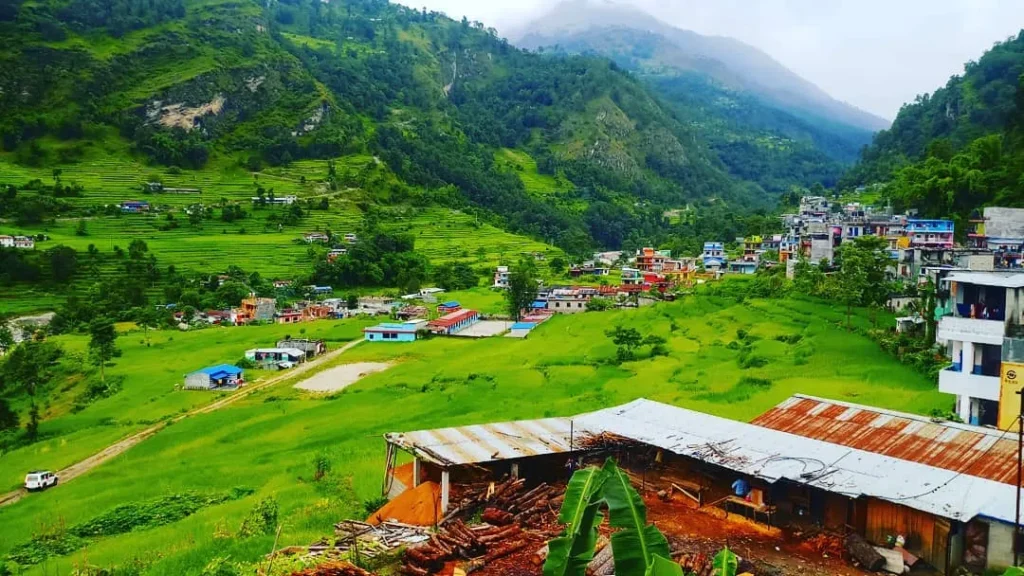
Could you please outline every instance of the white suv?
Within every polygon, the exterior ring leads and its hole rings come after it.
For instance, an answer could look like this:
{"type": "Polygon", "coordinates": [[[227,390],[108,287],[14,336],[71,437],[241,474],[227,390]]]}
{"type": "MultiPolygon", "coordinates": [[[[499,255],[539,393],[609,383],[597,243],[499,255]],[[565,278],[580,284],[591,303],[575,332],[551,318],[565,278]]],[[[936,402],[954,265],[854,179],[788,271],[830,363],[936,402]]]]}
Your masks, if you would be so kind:
{"type": "Polygon", "coordinates": [[[50,471],[34,471],[27,474],[25,481],[25,488],[30,491],[35,490],[44,490],[49,487],[56,486],[58,482],[58,477],[50,471]]]}

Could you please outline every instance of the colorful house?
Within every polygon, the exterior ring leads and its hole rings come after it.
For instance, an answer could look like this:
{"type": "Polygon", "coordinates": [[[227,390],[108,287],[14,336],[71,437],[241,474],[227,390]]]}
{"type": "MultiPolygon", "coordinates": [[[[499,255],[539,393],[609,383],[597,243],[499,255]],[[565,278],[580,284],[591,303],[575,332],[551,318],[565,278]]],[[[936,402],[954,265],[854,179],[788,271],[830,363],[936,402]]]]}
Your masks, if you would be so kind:
{"type": "Polygon", "coordinates": [[[724,244],[721,242],[705,242],[703,247],[702,258],[703,265],[705,269],[720,269],[726,264],[726,257],[724,249],[724,244]]]}
{"type": "Polygon", "coordinates": [[[448,301],[437,306],[437,312],[442,316],[456,312],[462,309],[461,304],[457,301],[448,301]]]}
{"type": "Polygon", "coordinates": [[[274,319],[276,310],[276,300],[272,298],[261,298],[254,296],[241,300],[241,306],[238,310],[236,323],[243,323],[251,321],[264,321],[274,319]]]}
{"type": "Polygon", "coordinates": [[[125,201],[120,204],[121,212],[132,213],[148,212],[150,209],[149,203],[144,201],[125,201]]]}
{"type": "Polygon", "coordinates": [[[364,328],[364,339],[369,342],[412,342],[416,340],[417,334],[417,329],[416,324],[402,323],[383,323],[375,326],[364,328]]]}
{"type": "Polygon", "coordinates": [[[662,271],[664,267],[665,260],[671,256],[671,251],[659,251],[649,247],[644,247],[638,251],[636,258],[636,268],[642,272],[653,272],[658,273],[662,271]]]}
{"type": "Polygon", "coordinates": [[[454,334],[474,324],[479,321],[479,314],[476,310],[461,309],[457,311],[441,317],[428,323],[427,329],[436,334],[440,334],[449,335],[454,334]]]}
{"type": "Polygon", "coordinates": [[[508,288],[509,284],[509,266],[497,266],[495,272],[492,287],[502,289],[508,288]]]}
{"type": "Polygon", "coordinates": [[[244,384],[243,370],[235,365],[221,364],[196,371],[185,376],[184,388],[190,390],[209,390],[225,388],[236,388],[244,384]]]}
{"type": "Polygon", "coordinates": [[[303,319],[303,313],[301,310],[293,309],[285,309],[275,315],[274,319],[276,324],[292,324],[301,322],[303,319]]]}
{"type": "Polygon", "coordinates": [[[910,239],[910,247],[917,248],[933,249],[940,248],[954,248],[954,225],[953,221],[945,219],[907,219],[906,234],[910,239]]]}
{"type": "Polygon", "coordinates": [[[282,362],[297,363],[305,360],[306,356],[305,351],[295,348],[260,348],[249,350],[245,352],[245,358],[251,361],[266,364],[273,364],[282,362]]]}

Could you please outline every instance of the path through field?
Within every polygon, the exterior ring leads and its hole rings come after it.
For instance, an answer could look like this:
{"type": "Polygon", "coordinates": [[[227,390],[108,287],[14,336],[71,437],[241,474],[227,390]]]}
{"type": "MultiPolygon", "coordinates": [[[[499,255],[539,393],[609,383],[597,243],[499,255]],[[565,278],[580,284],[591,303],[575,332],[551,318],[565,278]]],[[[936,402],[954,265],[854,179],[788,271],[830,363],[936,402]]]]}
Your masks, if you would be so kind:
{"type": "MultiPolygon", "coordinates": [[[[240,390],[217,401],[200,407],[179,415],[165,422],[161,422],[125,438],[105,448],[98,453],[58,471],[59,484],[63,484],[87,472],[124,452],[155,434],[171,423],[175,423],[192,416],[209,413],[229,405],[255,392],[309,371],[337,357],[363,342],[363,339],[358,339],[309,362],[300,365],[279,375],[240,390]]],[[[0,507],[15,503],[29,493],[24,488],[0,495],[0,507]]]]}

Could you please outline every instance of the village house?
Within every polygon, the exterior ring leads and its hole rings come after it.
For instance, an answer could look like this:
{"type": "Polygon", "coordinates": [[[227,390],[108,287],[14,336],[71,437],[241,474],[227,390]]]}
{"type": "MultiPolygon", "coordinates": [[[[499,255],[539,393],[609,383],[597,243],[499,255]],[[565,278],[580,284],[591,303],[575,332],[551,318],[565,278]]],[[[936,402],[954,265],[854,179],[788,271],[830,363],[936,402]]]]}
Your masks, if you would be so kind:
{"type": "Polygon", "coordinates": [[[305,351],[295,348],[258,348],[245,351],[245,359],[267,366],[290,367],[305,360],[306,356],[305,351]]]}
{"type": "Polygon", "coordinates": [[[326,243],[330,241],[330,237],[326,234],[318,232],[308,232],[303,235],[303,238],[306,243],[326,243]]]}
{"type": "Polygon", "coordinates": [[[358,299],[358,310],[360,314],[379,315],[389,315],[393,309],[400,305],[392,298],[388,297],[365,296],[358,299]]]}
{"type": "Polygon", "coordinates": [[[954,221],[943,219],[921,219],[909,218],[906,224],[906,232],[910,240],[910,247],[931,249],[938,248],[954,248],[954,221]]]}
{"type": "Polygon", "coordinates": [[[453,335],[466,328],[478,322],[480,318],[478,311],[467,309],[462,309],[431,321],[427,325],[427,330],[440,335],[453,335]]]}
{"type": "Polygon", "coordinates": [[[635,268],[623,267],[621,273],[621,283],[623,286],[636,285],[643,285],[644,281],[644,278],[640,271],[635,268]]]}
{"type": "Polygon", "coordinates": [[[595,288],[554,288],[547,294],[546,305],[547,310],[552,311],[557,314],[573,314],[586,311],[587,303],[595,296],[599,294],[599,290],[595,288]]]}
{"type": "Polygon", "coordinates": [[[718,270],[724,267],[727,261],[723,242],[704,242],[701,258],[704,269],[710,271],[718,270]]]}
{"type": "Polygon", "coordinates": [[[150,206],[148,202],[142,201],[125,201],[120,203],[121,210],[125,213],[135,213],[150,212],[150,206]]]}
{"type": "Polygon", "coordinates": [[[207,323],[214,325],[219,325],[228,322],[232,322],[231,318],[232,316],[229,310],[224,311],[214,310],[208,310],[203,313],[203,317],[207,323]]]}
{"type": "Polygon", "coordinates": [[[399,319],[404,320],[424,319],[428,317],[430,311],[424,306],[405,306],[397,311],[396,315],[399,319]]]}
{"type": "Polygon", "coordinates": [[[289,309],[284,309],[278,312],[274,315],[274,322],[278,324],[295,324],[303,321],[304,315],[302,311],[294,308],[287,308],[289,309]]]}
{"type": "Polygon", "coordinates": [[[621,251],[610,251],[606,252],[593,253],[593,259],[595,263],[609,267],[613,266],[621,259],[623,252],[621,251]]]}
{"type": "Polygon", "coordinates": [[[285,196],[279,196],[251,197],[251,201],[254,203],[263,203],[271,205],[291,205],[298,201],[297,196],[291,195],[287,195],[285,196]]]}
{"type": "Polygon", "coordinates": [[[185,376],[184,389],[193,390],[234,389],[244,384],[243,370],[235,365],[221,364],[196,371],[185,376]]]}
{"type": "Polygon", "coordinates": [[[272,298],[266,298],[251,296],[242,300],[240,308],[236,309],[235,319],[234,322],[240,324],[255,321],[268,321],[274,319],[276,308],[276,300],[272,298]]]}
{"type": "Polygon", "coordinates": [[[278,290],[282,290],[287,289],[291,287],[293,283],[291,280],[274,280],[273,283],[273,287],[278,290]]]}
{"type": "Polygon", "coordinates": [[[334,262],[338,258],[347,254],[348,250],[345,248],[332,248],[327,255],[327,260],[330,262],[334,262]]]}
{"type": "Polygon", "coordinates": [[[356,234],[352,233],[346,233],[344,236],[344,241],[350,244],[352,244],[356,243],[358,239],[356,234]]]}
{"type": "Polygon", "coordinates": [[[442,316],[448,314],[456,312],[462,309],[461,304],[457,301],[449,301],[438,305],[436,308],[437,313],[442,316]]]}
{"type": "Polygon", "coordinates": [[[986,207],[981,216],[976,216],[971,219],[974,229],[968,236],[968,247],[974,249],[993,251],[996,268],[1020,268],[1024,262],[1024,209],[1018,208],[986,207]]]}
{"type": "Polygon", "coordinates": [[[532,485],[564,478],[567,463],[599,464],[610,455],[629,473],[637,490],[648,494],[648,506],[659,506],[656,495],[674,500],[673,510],[685,503],[687,515],[715,507],[715,516],[737,514],[769,524],[781,542],[801,532],[828,530],[841,534],[854,533],[881,547],[896,536],[902,536],[905,563],[926,565],[944,575],[962,568],[978,573],[1013,564],[1013,522],[1016,493],[1016,443],[997,431],[845,403],[795,395],[748,424],[643,399],[577,416],[386,434],[387,454],[385,486],[392,485],[397,450],[413,455],[412,485],[428,480],[439,483],[441,515],[450,512],[452,487],[506,477],[523,478],[532,485]]]}
{"type": "Polygon", "coordinates": [[[505,289],[509,287],[509,266],[497,266],[495,272],[492,287],[499,289],[505,289]]]}
{"type": "Polygon", "coordinates": [[[0,248],[32,249],[35,247],[35,238],[28,236],[20,236],[0,235],[0,248]]]}
{"type": "Polygon", "coordinates": [[[642,272],[648,272],[659,273],[663,271],[665,260],[671,256],[671,252],[666,250],[656,250],[649,247],[645,247],[638,250],[635,260],[635,267],[642,272]]]}
{"type": "Polygon", "coordinates": [[[940,316],[936,338],[952,359],[952,365],[939,372],[939,390],[956,396],[956,412],[967,423],[1008,427],[1019,413],[1019,397],[1015,394],[1021,383],[1006,378],[1009,372],[1024,369],[1024,365],[1008,361],[1004,369],[1003,355],[1024,347],[1019,327],[1024,323],[1024,272],[952,272],[939,281],[940,297],[936,316],[940,316]]]}
{"type": "Polygon", "coordinates": [[[570,276],[574,278],[585,276],[601,277],[610,275],[610,268],[600,266],[596,266],[594,262],[585,262],[580,265],[571,267],[569,271],[570,276]]]}
{"type": "Polygon", "coordinates": [[[298,349],[304,352],[306,360],[327,352],[327,347],[324,340],[285,338],[276,342],[276,348],[298,349]]]}
{"type": "Polygon", "coordinates": [[[383,323],[375,326],[363,328],[364,338],[367,342],[414,342],[417,338],[417,323],[383,323]]]}

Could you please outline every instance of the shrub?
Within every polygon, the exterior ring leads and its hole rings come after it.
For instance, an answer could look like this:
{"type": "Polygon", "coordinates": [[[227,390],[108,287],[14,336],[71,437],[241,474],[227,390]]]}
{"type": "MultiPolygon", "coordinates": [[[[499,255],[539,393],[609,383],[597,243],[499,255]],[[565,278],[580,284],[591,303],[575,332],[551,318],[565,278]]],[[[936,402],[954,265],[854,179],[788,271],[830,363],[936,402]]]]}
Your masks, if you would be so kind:
{"type": "Polygon", "coordinates": [[[363,506],[366,516],[370,516],[390,501],[386,496],[377,497],[368,499],[363,501],[363,506]]]}
{"type": "Polygon", "coordinates": [[[257,503],[243,522],[239,530],[239,537],[246,538],[261,535],[272,534],[276,527],[278,518],[278,505],[274,496],[269,496],[257,503]]]}

